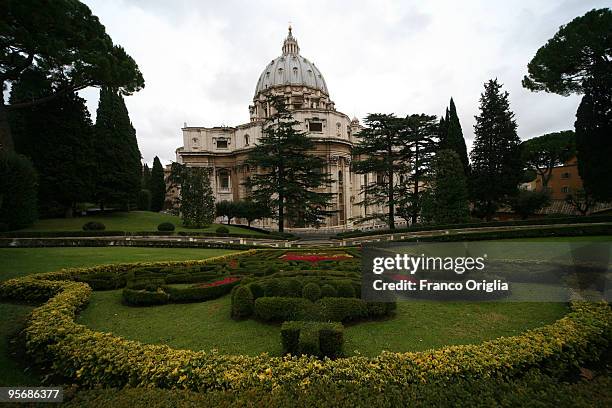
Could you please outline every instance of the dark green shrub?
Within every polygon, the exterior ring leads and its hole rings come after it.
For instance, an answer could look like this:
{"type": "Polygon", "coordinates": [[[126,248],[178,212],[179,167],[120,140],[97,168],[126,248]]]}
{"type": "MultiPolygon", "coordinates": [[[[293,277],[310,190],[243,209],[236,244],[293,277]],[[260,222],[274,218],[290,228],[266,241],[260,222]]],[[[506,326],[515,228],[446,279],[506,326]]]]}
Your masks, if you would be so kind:
{"type": "Polygon", "coordinates": [[[229,234],[229,229],[227,227],[223,226],[220,226],[214,231],[218,234],[229,234]]]}
{"type": "Polygon", "coordinates": [[[302,284],[299,279],[295,278],[288,278],[283,280],[284,282],[283,288],[285,293],[284,296],[293,297],[300,297],[302,294],[302,284]]]}
{"type": "Polygon", "coordinates": [[[280,296],[281,290],[281,284],[279,279],[275,278],[267,280],[266,280],[262,282],[264,289],[265,296],[268,297],[280,296]]]}
{"type": "Polygon", "coordinates": [[[320,297],[322,298],[327,297],[337,297],[337,292],[334,286],[333,286],[329,284],[323,284],[321,287],[321,293],[320,297]]]}
{"type": "Polygon", "coordinates": [[[344,341],[342,324],[338,323],[319,323],[319,347],[321,355],[331,358],[336,358],[341,356],[344,341]]]}
{"type": "Polygon", "coordinates": [[[276,297],[263,297],[255,300],[255,304],[254,310],[256,318],[265,321],[307,320],[316,318],[316,307],[313,303],[306,299],[300,298],[276,297]]]}
{"type": "Polygon", "coordinates": [[[128,279],[126,285],[127,289],[142,290],[140,289],[153,288],[154,291],[159,287],[163,286],[166,283],[164,279],[159,277],[153,276],[148,276],[140,276],[136,278],[128,279]]]}
{"type": "Polygon", "coordinates": [[[19,229],[30,225],[37,219],[37,177],[35,169],[30,160],[24,156],[11,152],[7,152],[6,149],[0,151],[0,194],[2,197],[0,200],[0,222],[6,224],[10,230],[19,229]]]}
{"type": "Polygon", "coordinates": [[[234,282],[221,285],[201,287],[181,288],[165,287],[164,290],[169,294],[171,303],[181,303],[200,302],[215,299],[230,293],[233,287],[239,284],[241,282],[239,281],[234,282]]]}
{"type": "Polygon", "coordinates": [[[248,286],[253,295],[253,298],[255,299],[266,296],[265,295],[265,293],[264,289],[261,284],[257,282],[254,282],[248,285],[248,286]]]}
{"type": "Polygon", "coordinates": [[[157,228],[159,232],[160,231],[167,232],[171,232],[175,230],[175,225],[169,222],[162,222],[164,223],[160,223],[157,228]]]}
{"type": "Polygon", "coordinates": [[[254,310],[254,298],[253,294],[247,286],[241,285],[234,290],[232,298],[232,302],[231,317],[235,319],[243,319],[249,317],[253,314],[254,310]]]}
{"type": "Polygon", "coordinates": [[[312,324],[305,324],[300,331],[299,337],[298,354],[310,355],[315,356],[320,356],[319,339],[319,332],[316,326],[312,324]]]}
{"type": "Polygon", "coordinates": [[[344,298],[339,297],[335,298],[322,298],[317,303],[320,308],[320,314],[322,321],[343,322],[362,319],[368,317],[366,302],[360,299],[352,298],[344,298]]]}
{"type": "Polygon", "coordinates": [[[302,297],[308,299],[313,302],[317,301],[321,296],[321,289],[318,284],[312,282],[307,284],[303,287],[302,293],[302,297]]]}
{"type": "Polygon", "coordinates": [[[122,293],[123,301],[127,304],[133,306],[143,306],[160,305],[168,303],[169,297],[165,292],[161,291],[155,291],[137,290],[125,288],[122,293]]]}
{"type": "Polygon", "coordinates": [[[355,297],[355,290],[351,282],[349,281],[336,281],[332,283],[335,287],[337,292],[337,296],[340,297],[348,298],[355,297]]]}
{"type": "Polygon", "coordinates": [[[83,223],[82,229],[85,231],[100,231],[105,230],[105,226],[103,223],[95,221],[90,221],[84,224],[83,223]]]}
{"type": "Polygon", "coordinates": [[[282,346],[283,354],[289,354],[287,353],[297,354],[299,344],[300,332],[303,325],[303,321],[287,321],[282,324],[281,329],[281,342],[282,346]]]}

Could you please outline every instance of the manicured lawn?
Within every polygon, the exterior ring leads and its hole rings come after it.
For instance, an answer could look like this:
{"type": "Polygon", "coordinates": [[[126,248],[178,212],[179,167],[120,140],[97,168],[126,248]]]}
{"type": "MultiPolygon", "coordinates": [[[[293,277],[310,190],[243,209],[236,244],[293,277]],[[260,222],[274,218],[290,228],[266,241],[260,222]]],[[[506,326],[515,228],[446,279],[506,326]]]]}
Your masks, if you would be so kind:
{"type": "MultiPolygon", "coordinates": [[[[68,267],[92,266],[98,264],[145,261],[179,260],[201,259],[238,251],[211,249],[152,248],[118,247],[106,247],[102,248],[37,248],[33,249],[21,248],[0,249],[0,281],[33,273],[46,272],[68,267]]],[[[0,302],[0,359],[0,386],[17,385],[34,385],[39,384],[40,380],[30,373],[24,373],[22,369],[8,353],[9,343],[9,336],[13,335],[20,327],[33,307],[29,305],[19,305],[0,302]]]]}
{"type": "MultiPolygon", "coordinates": [[[[210,232],[214,232],[221,224],[214,224],[207,228],[203,229],[189,229],[182,227],[181,217],[164,214],[144,211],[134,211],[130,212],[116,212],[99,215],[82,217],[45,219],[37,221],[34,225],[20,231],[81,231],[83,224],[89,221],[95,221],[104,223],[108,231],[126,231],[130,232],[149,231],[157,231],[157,226],[163,222],[170,222],[174,224],[177,231],[210,232]]],[[[265,234],[231,225],[227,226],[231,233],[237,233],[266,236],[265,234]]]]}

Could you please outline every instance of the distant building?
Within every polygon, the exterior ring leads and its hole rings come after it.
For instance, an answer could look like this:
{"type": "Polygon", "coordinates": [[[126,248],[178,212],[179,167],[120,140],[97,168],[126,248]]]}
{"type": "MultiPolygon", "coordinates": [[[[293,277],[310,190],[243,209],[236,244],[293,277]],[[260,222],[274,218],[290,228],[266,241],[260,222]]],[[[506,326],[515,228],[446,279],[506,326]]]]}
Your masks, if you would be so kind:
{"type": "MultiPolygon", "coordinates": [[[[573,194],[584,187],[578,171],[577,162],[576,157],[573,157],[561,166],[554,167],[552,170],[551,177],[548,183],[547,190],[551,196],[551,200],[565,200],[568,195],[573,194]]],[[[528,190],[538,191],[542,191],[543,187],[542,178],[539,174],[536,179],[526,185],[528,190]]]]}
{"type": "MultiPolygon", "coordinates": [[[[288,108],[292,111],[295,120],[300,122],[299,130],[307,132],[314,142],[314,148],[311,153],[323,158],[327,164],[325,170],[330,174],[333,181],[330,187],[320,189],[333,194],[332,209],[336,212],[324,221],[324,227],[352,227],[353,219],[380,210],[373,207],[365,208],[358,204],[362,198],[358,197],[361,188],[368,180],[374,180],[375,174],[366,175],[354,174],[351,170],[351,150],[355,141],[355,136],[362,128],[358,120],[336,110],[322,74],[315,64],[301,55],[297,40],[292,36],[291,26],[282,46],[282,54],[266,65],[257,82],[253,100],[249,108],[250,122],[231,127],[221,126],[211,128],[186,125],[182,130],[184,145],[176,150],[177,161],[191,167],[206,167],[211,169],[211,184],[216,201],[233,201],[244,200],[248,195],[244,182],[249,175],[256,170],[246,164],[249,152],[254,148],[262,134],[262,124],[273,112],[267,97],[271,95],[280,95],[285,97],[288,108]]],[[[256,225],[267,227],[274,226],[273,220],[263,220],[256,225]]],[[[288,227],[296,225],[296,220],[287,219],[288,227]]]]}

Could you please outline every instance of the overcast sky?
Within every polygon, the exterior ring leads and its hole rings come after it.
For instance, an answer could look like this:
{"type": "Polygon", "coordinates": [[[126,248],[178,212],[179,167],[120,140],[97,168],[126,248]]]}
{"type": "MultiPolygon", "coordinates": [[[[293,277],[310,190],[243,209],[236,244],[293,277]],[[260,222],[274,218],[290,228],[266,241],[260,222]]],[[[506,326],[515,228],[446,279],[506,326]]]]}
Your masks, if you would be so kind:
{"type": "MultiPolygon", "coordinates": [[[[442,114],[451,96],[455,101],[468,148],[472,145],[474,117],[478,112],[478,101],[485,81],[496,77],[510,94],[511,109],[516,113],[519,137],[527,139],[549,132],[573,128],[579,97],[529,92],[520,86],[527,64],[537,50],[565,23],[593,8],[607,7],[608,1],[573,0],[391,1],[376,0],[348,1],[287,0],[279,1],[191,0],[84,0],[104,25],[115,43],[123,46],[139,65],[146,82],[144,90],[125,98],[144,160],[150,163],[157,154],[164,163],[175,160],[175,149],[183,144],[181,128],[185,122],[190,126],[236,125],[249,122],[248,111],[259,75],[270,61],[279,55],[290,21],[302,55],[314,62],[322,72],[337,110],[361,119],[370,112],[395,113],[402,116],[413,113],[442,114]]],[[[90,89],[82,92],[94,119],[98,92],[90,89]]]]}

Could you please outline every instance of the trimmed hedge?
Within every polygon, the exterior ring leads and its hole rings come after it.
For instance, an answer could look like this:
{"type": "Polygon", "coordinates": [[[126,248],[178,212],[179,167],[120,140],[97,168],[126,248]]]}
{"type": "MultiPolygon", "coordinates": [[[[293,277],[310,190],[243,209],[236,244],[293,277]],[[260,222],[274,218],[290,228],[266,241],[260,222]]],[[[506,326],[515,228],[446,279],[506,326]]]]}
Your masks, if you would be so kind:
{"type": "Polygon", "coordinates": [[[313,302],[317,301],[321,296],[321,289],[319,285],[313,282],[309,283],[308,283],[303,287],[302,292],[302,297],[303,297],[313,302]]]}
{"type": "Polygon", "coordinates": [[[303,354],[321,357],[337,358],[342,355],[343,337],[343,326],[339,323],[328,323],[295,321],[287,321],[281,327],[281,341],[284,354],[288,354],[299,355],[303,354]]]}
{"type": "Polygon", "coordinates": [[[243,285],[236,287],[232,294],[232,300],[231,317],[235,319],[242,319],[250,317],[254,311],[254,296],[250,288],[246,286],[243,285]]]}
{"type": "Polygon", "coordinates": [[[138,290],[133,289],[125,288],[122,292],[123,301],[127,304],[131,306],[147,306],[160,305],[167,304],[169,300],[169,295],[163,291],[159,290],[158,291],[138,290]]]}
{"type": "MultiPolygon", "coordinates": [[[[190,389],[200,392],[210,390],[246,390],[254,387],[268,392],[281,386],[298,390],[310,383],[319,381],[339,387],[366,387],[376,390],[419,383],[447,387],[463,381],[498,380],[511,379],[535,367],[545,373],[557,373],[598,360],[611,344],[612,312],[606,303],[571,302],[569,314],[554,323],[511,337],[504,337],[474,345],[461,345],[420,352],[392,353],[383,352],[375,358],[357,357],[323,360],[305,356],[299,357],[241,356],[173,349],[163,345],[149,345],[116,337],[109,333],[97,332],[75,322],[76,313],[90,301],[91,289],[86,283],[69,281],[79,274],[69,270],[8,280],[0,284],[0,299],[39,300],[49,299],[46,303],[32,311],[25,330],[27,351],[33,362],[52,366],[54,372],[69,381],[88,387],[100,386],[115,387],[131,386],[190,389]]],[[[104,265],[111,270],[117,265],[104,265]]]]}
{"type": "Polygon", "coordinates": [[[179,303],[200,302],[219,298],[231,292],[232,288],[236,286],[241,282],[239,280],[221,285],[202,287],[178,288],[164,285],[163,290],[168,293],[170,302],[175,303],[179,303]]]}
{"type": "Polygon", "coordinates": [[[595,406],[609,406],[612,398],[612,378],[600,375],[591,381],[583,381],[572,384],[560,381],[556,378],[544,375],[534,370],[519,379],[501,380],[497,379],[463,380],[442,385],[434,384],[420,384],[386,385],[379,388],[365,384],[336,384],[322,380],[310,381],[298,387],[291,385],[280,385],[271,391],[262,387],[239,391],[196,392],[179,389],[174,390],[139,388],[83,390],[72,396],[66,391],[63,406],[67,408],[129,408],[142,406],[150,408],[235,407],[255,407],[278,408],[294,407],[309,408],[329,407],[374,408],[419,407],[551,407],[591,408],[595,406]]]}
{"type": "Polygon", "coordinates": [[[612,234],[612,225],[586,225],[582,226],[554,227],[544,227],[536,229],[524,229],[500,231],[478,232],[461,232],[450,234],[444,234],[432,236],[416,237],[400,240],[394,242],[439,242],[464,241],[493,240],[513,238],[533,238],[548,237],[581,236],[606,235],[612,234]]]}
{"type": "Polygon", "coordinates": [[[160,223],[157,227],[157,230],[163,232],[171,232],[175,230],[175,226],[173,223],[167,222],[162,222],[164,223],[160,223]]]}
{"type": "Polygon", "coordinates": [[[101,222],[94,221],[90,221],[85,223],[82,227],[83,231],[102,231],[106,229],[105,225],[101,222]]]}
{"type": "Polygon", "coordinates": [[[254,314],[257,319],[265,321],[309,320],[313,320],[316,315],[316,307],[312,302],[304,298],[290,297],[262,297],[255,300],[254,307],[254,314]]]}
{"type": "Polygon", "coordinates": [[[555,217],[547,218],[541,218],[525,220],[516,220],[466,223],[456,224],[422,225],[396,229],[394,230],[384,229],[368,231],[352,231],[339,233],[335,236],[341,239],[389,234],[417,232],[422,231],[448,230],[474,228],[513,226],[549,225],[562,224],[575,224],[612,222],[612,215],[593,215],[589,216],[555,217]]]}

